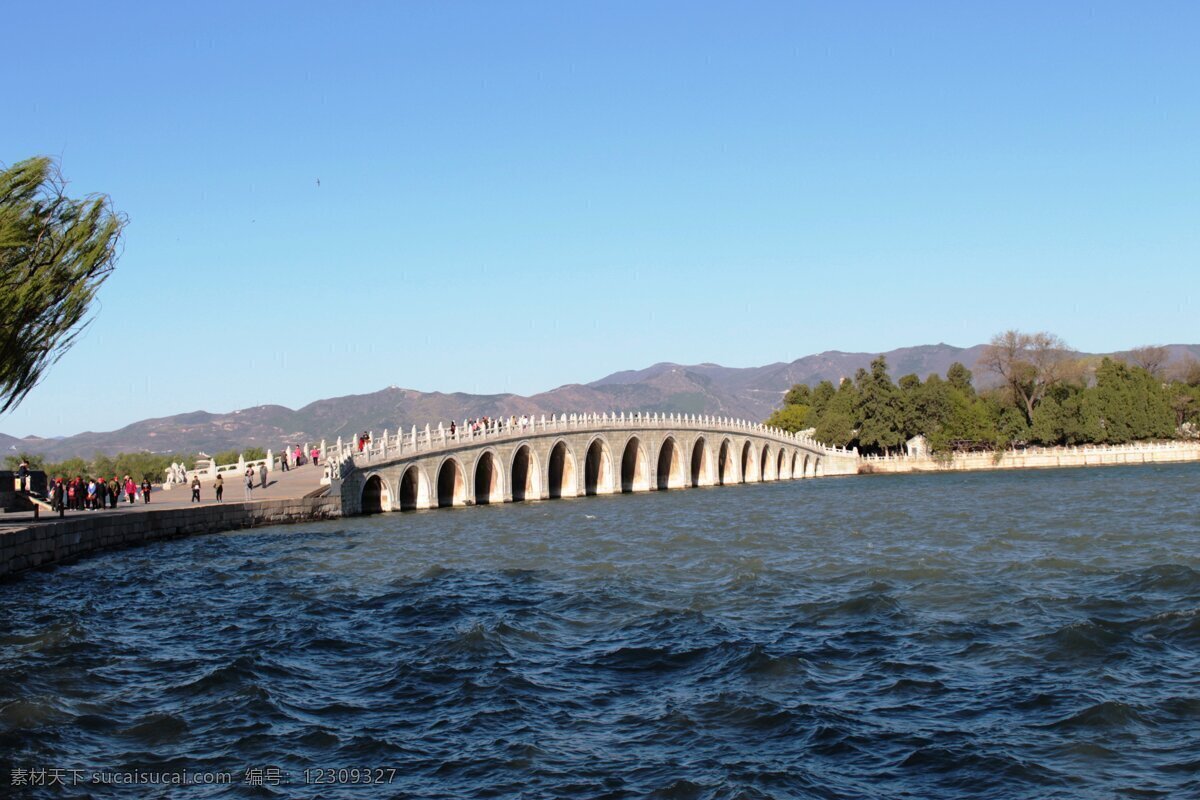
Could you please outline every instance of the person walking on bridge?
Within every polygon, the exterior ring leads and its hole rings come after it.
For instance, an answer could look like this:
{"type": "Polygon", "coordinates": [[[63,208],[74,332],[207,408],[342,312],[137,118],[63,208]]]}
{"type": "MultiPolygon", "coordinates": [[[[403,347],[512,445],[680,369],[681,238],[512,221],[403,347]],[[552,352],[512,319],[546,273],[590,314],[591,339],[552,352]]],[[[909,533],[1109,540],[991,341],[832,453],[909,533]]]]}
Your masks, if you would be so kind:
{"type": "Polygon", "coordinates": [[[198,476],[194,476],[191,485],[192,493],[191,502],[201,502],[200,494],[201,486],[198,476]]]}
{"type": "Polygon", "coordinates": [[[252,467],[248,467],[243,477],[244,483],[244,500],[249,502],[252,498],[252,494],[254,486],[254,473],[252,467]]]}
{"type": "Polygon", "coordinates": [[[152,487],[148,477],[144,477],[143,481],[141,485],[141,490],[144,504],[150,504],[150,496],[152,487]]]}
{"type": "Polygon", "coordinates": [[[223,502],[223,478],[219,473],[216,477],[214,485],[215,495],[216,501],[219,503],[223,502]]]}
{"type": "Polygon", "coordinates": [[[265,463],[261,465],[260,464],[259,473],[261,488],[265,490],[267,488],[268,476],[268,471],[265,463]]]}

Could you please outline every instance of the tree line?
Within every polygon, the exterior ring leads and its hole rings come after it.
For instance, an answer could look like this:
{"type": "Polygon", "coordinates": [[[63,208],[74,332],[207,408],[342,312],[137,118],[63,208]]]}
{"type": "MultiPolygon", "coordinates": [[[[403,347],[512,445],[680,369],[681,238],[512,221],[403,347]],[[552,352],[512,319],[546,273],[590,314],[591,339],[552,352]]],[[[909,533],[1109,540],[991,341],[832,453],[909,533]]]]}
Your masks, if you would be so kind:
{"type": "MultiPolygon", "coordinates": [[[[182,463],[189,470],[195,468],[196,456],[190,455],[138,452],[134,453],[120,453],[114,456],[97,453],[90,459],[75,457],[56,462],[48,461],[41,455],[26,453],[4,456],[5,469],[16,471],[22,461],[28,463],[31,470],[41,470],[51,477],[104,477],[129,475],[140,481],[144,478],[156,483],[164,480],[169,466],[174,463],[182,463]]],[[[214,460],[220,465],[237,463],[240,455],[248,461],[266,458],[266,451],[261,448],[247,448],[243,450],[230,450],[216,454],[214,460]]]]}
{"type": "Polygon", "coordinates": [[[857,447],[861,453],[889,454],[902,448],[912,437],[923,435],[934,452],[1001,449],[1031,444],[1042,445],[1114,444],[1195,435],[1200,428],[1200,362],[1190,358],[1169,372],[1166,348],[1142,347],[1116,358],[1083,357],[1052,334],[1009,331],[992,338],[978,362],[994,379],[995,387],[977,391],[972,371],[956,361],[944,377],[932,373],[923,382],[917,374],[904,375],[894,383],[883,355],[836,386],[826,379],[813,387],[799,383],[786,392],[783,405],[766,422],[792,432],[810,429],[816,439],[830,445],[857,447]]]}

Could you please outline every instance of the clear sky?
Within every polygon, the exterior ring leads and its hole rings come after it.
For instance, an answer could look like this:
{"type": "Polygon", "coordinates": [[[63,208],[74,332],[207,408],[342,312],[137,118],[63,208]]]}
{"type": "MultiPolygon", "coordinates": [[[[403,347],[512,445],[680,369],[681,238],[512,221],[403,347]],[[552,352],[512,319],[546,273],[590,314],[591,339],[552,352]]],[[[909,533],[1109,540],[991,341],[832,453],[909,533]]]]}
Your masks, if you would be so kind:
{"type": "Polygon", "coordinates": [[[76,194],[105,191],[130,219],[123,257],[103,288],[92,328],[17,410],[0,417],[0,432],[63,436],[191,410],[225,411],[265,403],[289,405],[395,385],[424,390],[531,393],[661,361],[753,366],[828,350],[878,351],[924,343],[976,344],[1007,328],[1047,329],[1089,352],[1200,339],[1196,291],[1200,255],[1200,3],[656,3],[593,3],[23,3],[4,10],[6,81],[0,162],[54,154],[76,194]]]}

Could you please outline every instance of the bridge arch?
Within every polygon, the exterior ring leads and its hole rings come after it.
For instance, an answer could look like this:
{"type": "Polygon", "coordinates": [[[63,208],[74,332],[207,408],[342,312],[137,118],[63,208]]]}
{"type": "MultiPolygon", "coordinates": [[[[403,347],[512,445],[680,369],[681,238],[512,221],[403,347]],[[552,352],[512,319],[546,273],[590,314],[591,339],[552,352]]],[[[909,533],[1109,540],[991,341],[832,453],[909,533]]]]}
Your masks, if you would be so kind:
{"type": "Polygon", "coordinates": [[[683,488],[687,485],[685,475],[683,452],[673,436],[668,435],[664,439],[659,451],[656,474],[657,480],[657,489],[664,490],[683,488]]]}
{"type": "Polygon", "coordinates": [[[791,475],[788,467],[790,462],[787,459],[787,453],[785,448],[781,447],[778,456],[776,469],[777,479],[782,481],[790,479],[791,475]]]}
{"type": "Polygon", "coordinates": [[[442,460],[437,473],[437,507],[464,506],[467,500],[465,473],[463,467],[455,457],[447,457],[442,460]]]}
{"type": "Polygon", "coordinates": [[[772,456],[772,451],[769,444],[764,444],[761,449],[760,468],[761,475],[760,480],[765,482],[768,481],[773,481],[777,479],[776,468],[776,464],[772,456]]]}
{"type": "Polygon", "coordinates": [[[567,442],[560,438],[552,447],[548,461],[548,494],[551,499],[576,496],[578,487],[576,475],[576,459],[567,442]]]}
{"type": "Polygon", "coordinates": [[[747,440],[743,444],[740,462],[740,466],[741,482],[746,483],[753,482],[757,482],[761,480],[761,476],[758,463],[758,455],[751,441],[747,440]]]}
{"type": "Polygon", "coordinates": [[[717,462],[717,484],[722,485],[738,483],[738,474],[735,467],[734,446],[731,440],[727,437],[722,440],[718,453],[717,462]]]}
{"type": "Polygon", "coordinates": [[[604,436],[596,436],[589,443],[585,458],[585,475],[584,486],[586,495],[601,495],[614,493],[615,487],[613,460],[611,450],[604,436]]]}
{"type": "Polygon", "coordinates": [[[399,483],[400,511],[406,511],[429,508],[431,504],[430,499],[430,486],[428,478],[423,470],[417,464],[412,464],[404,472],[399,483]]]}
{"type": "Polygon", "coordinates": [[[633,492],[646,491],[650,489],[649,468],[648,461],[645,449],[637,436],[631,436],[627,440],[622,452],[621,475],[621,492],[633,492]]]}
{"type": "Polygon", "coordinates": [[[797,474],[797,467],[800,462],[800,451],[793,451],[790,461],[790,479],[796,479],[802,477],[802,472],[797,474]]]}
{"type": "Polygon", "coordinates": [[[363,486],[360,503],[361,514],[373,514],[392,510],[391,491],[386,481],[382,476],[372,473],[367,478],[363,486]]]}
{"type": "Polygon", "coordinates": [[[693,443],[690,462],[690,481],[689,485],[694,487],[711,486],[716,482],[714,473],[713,462],[708,444],[703,436],[697,436],[693,443]]]}
{"type": "Polygon", "coordinates": [[[505,485],[500,461],[495,451],[489,448],[478,455],[475,462],[474,481],[474,500],[476,504],[486,504],[503,502],[505,485]]]}
{"type": "Polygon", "coordinates": [[[528,443],[522,443],[514,453],[510,471],[511,483],[511,497],[514,503],[529,500],[539,500],[542,496],[542,477],[540,465],[536,452],[528,443]]]}

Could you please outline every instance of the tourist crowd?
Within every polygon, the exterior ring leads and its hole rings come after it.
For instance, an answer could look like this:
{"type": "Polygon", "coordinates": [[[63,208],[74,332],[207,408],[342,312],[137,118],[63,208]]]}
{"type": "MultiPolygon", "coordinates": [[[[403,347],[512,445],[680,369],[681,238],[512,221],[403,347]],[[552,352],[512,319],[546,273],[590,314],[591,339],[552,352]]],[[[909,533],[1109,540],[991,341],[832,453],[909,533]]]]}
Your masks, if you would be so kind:
{"type": "MultiPolygon", "coordinates": [[[[507,420],[503,418],[492,418],[488,416],[483,416],[467,420],[465,424],[471,436],[476,436],[489,429],[502,430],[523,430],[527,428],[533,423],[533,419],[528,415],[523,414],[519,418],[515,415],[511,415],[507,420]]],[[[456,423],[451,421],[449,429],[450,436],[454,436],[457,431],[456,423]]]]}
{"type": "Polygon", "coordinates": [[[123,479],[115,476],[110,479],[78,476],[71,478],[56,477],[49,487],[49,499],[54,510],[100,510],[106,508],[116,508],[119,502],[135,503],[140,500],[144,503],[149,503],[152,489],[150,481],[146,477],[139,485],[127,474],[123,479]]]}
{"type": "Polygon", "coordinates": [[[287,471],[292,467],[301,466],[310,461],[315,466],[319,466],[321,450],[314,445],[307,454],[300,445],[293,446],[289,445],[284,448],[280,461],[282,471],[287,471]]]}

